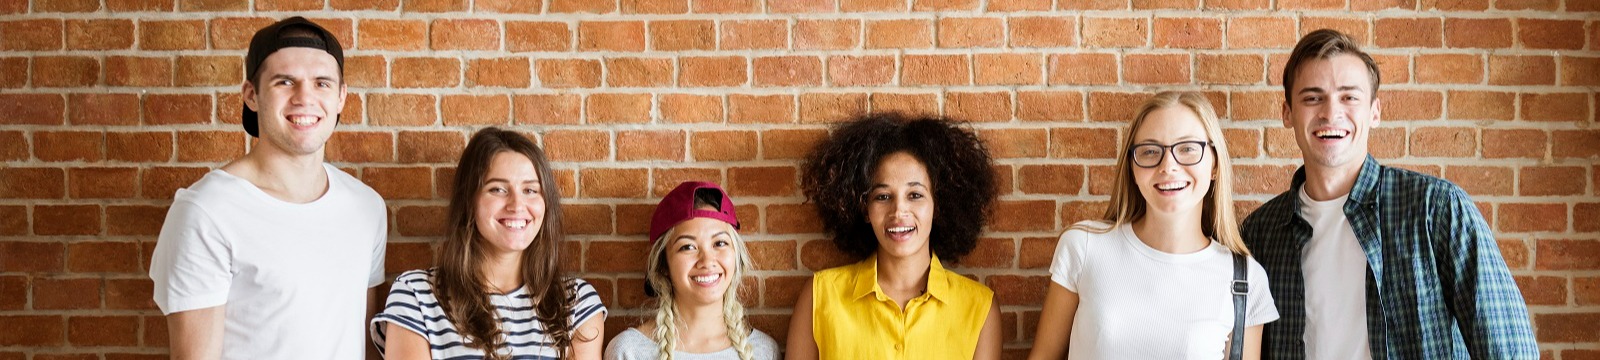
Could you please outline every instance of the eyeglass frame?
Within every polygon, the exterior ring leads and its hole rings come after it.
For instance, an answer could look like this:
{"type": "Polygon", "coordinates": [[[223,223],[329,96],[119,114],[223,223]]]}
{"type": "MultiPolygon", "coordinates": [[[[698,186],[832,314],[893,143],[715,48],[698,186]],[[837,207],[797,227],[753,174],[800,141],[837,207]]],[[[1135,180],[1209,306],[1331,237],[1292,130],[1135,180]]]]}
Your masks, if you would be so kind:
{"type": "Polygon", "coordinates": [[[1192,163],[1185,164],[1177,158],[1177,154],[1172,149],[1185,144],[1199,143],[1203,149],[1214,149],[1214,144],[1208,141],[1196,140],[1186,140],[1177,142],[1170,145],[1163,145],[1155,143],[1147,143],[1135,144],[1130,147],[1128,151],[1129,161],[1131,165],[1141,168],[1154,168],[1158,167],[1169,157],[1173,158],[1174,162],[1181,166],[1192,166],[1200,163],[1204,161],[1206,152],[1202,151],[1200,157],[1192,163]],[[1161,148],[1162,153],[1157,163],[1146,166],[1139,163],[1135,152],[1138,148],[1145,146],[1153,146],[1161,148]]]}

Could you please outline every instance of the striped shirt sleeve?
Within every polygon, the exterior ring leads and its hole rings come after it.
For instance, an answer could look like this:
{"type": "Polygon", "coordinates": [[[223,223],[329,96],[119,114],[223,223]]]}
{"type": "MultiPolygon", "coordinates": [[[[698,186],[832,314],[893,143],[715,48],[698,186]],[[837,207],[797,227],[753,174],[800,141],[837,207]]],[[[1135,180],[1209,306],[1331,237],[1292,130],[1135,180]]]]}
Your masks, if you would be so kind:
{"type": "Polygon", "coordinates": [[[571,326],[575,329],[581,326],[591,319],[598,317],[603,321],[608,310],[602,302],[597,291],[589,282],[574,277],[572,284],[573,307],[571,320],[571,326]]]}
{"type": "Polygon", "coordinates": [[[426,286],[426,274],[420,271],[409,271],[397,277],[391,286],[384,308],[381,312],[375,315],[370,325],[371,339],[382,355],[385,351],[385,346],[388,333],[388,324],[394,324],[427,338],[429,333],[425,329],[425,320],[420,308],[421,304],[418,298],[418,291],[429,291],[426,286]],[[422,282],[424,286],[420,289],[413,285],[417,282],[422,282]]]}

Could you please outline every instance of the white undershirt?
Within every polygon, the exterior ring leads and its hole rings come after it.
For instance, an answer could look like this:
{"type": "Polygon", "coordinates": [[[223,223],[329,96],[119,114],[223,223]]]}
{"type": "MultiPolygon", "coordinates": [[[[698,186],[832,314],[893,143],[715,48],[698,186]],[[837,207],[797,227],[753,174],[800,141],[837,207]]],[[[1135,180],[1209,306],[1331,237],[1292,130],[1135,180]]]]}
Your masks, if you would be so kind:
{"type": "Polygon", "coordinates": [[[1343,211],[1348,196],[1320,202],[1312,200],[1303,189],[1298,193],[1301,203],[1300,214],[1313,228],[1312,236],[1304,249],[1302,267],[1305,289],[1306,323],[1304,337],[1307,359],[1370,359],[1367,328],[1366,299],[1366,283],[1367,259],[1343,211]]]}

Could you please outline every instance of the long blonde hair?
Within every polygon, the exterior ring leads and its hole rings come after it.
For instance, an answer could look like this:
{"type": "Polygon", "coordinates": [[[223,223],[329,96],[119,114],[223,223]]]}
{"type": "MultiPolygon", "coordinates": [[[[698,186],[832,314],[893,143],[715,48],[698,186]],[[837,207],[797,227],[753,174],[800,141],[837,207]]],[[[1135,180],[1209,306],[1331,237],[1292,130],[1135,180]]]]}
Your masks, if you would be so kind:
{"type": "Polygon", "coordinates": [[[1213,183],[1202,204],[1202,233],[1225,246],[1235,253],[1246,255],[1250,254],[1241,238],[1233,198],[1231,159],[1216,113],[1209,100],[1199,93],[1185,91],[1179,92],[1169,91],[1156,94],[1142,106],[1128,129],[1117,158],[1117,176],[1103,220],[1112,226],[1103,228],[1092,226],[1076,225],[1071,228],[1097,233],[1106,233],[1125,224],[1141,220],[1147,212],[1146,204],[1132,175],[1132,163],[1129,157],[1135,136],[1144,124],[1151,113],[1161,109],[1182,106],[1194,112],[1199,119],[1209,139],[1216,161],[1213,183]]]}
{"type": "MultiPolygon", "coordinates": [[[[675,349],[679,332],[677,327],[678,315],[677,305],[674,297],[676,293],[666,259],[666,252],[673,234],[671,230],[655,240],[650,250],[646,274],[649,285],[658,292],[656,299],[657,306],[654,335],[659,345],[659,359],[670,360],[675,349]]],[[[728,287],[722,299],[723,315],[728,337],[741,360],[750,360],[754,357],[752,346],[747,342],[751,332],[744,313],[744,308],[739,298],[740,286],[745,275],[753,271],[751,257],[743,240],[736,230],[729,231],[737,256],[728,287]]]]}

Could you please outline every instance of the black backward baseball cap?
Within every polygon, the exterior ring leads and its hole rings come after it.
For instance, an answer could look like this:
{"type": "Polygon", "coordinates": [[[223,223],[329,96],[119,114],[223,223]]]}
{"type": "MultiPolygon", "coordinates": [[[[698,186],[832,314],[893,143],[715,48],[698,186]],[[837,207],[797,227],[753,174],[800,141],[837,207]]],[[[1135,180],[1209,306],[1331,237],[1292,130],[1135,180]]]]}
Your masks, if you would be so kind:
{"type": "MultiPolygon", "coordinates": [[[[260,66],[268,56],[280,49],[291,47],[303,47],[324,50],[334,57],[338,65],[341,78],[343,74],[344,62],[341,44],[331,33],[322,27],[300,16],[296,16],[279,21],[256,32],[251,41],[246,58],[246,80],[252,83],[256,83],[260,66]],[[297,34],[293,32],[301,32],[310,34],[297,34]],[[286,33],[289,29],[295,31],[286,33]]],[[[247,133],[253,137],[258,137],[258,114],[242,103],[242,124],[247,133]]]]}

